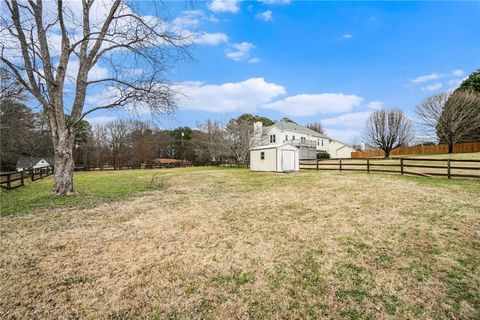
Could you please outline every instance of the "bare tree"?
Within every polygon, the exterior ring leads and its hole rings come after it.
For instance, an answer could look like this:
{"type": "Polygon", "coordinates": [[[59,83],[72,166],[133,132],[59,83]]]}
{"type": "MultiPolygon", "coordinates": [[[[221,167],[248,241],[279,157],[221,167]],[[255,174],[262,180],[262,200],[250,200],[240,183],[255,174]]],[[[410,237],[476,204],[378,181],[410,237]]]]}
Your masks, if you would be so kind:
{"type": "Polygon", "coordinates": [[[472,90],[457,90],[451,94],[445,104],[436,129],[440,142],[447,143],[448,145],[448,152],[452,154],[454,144],[465,141],[472,141],[472,138],[480,132],[480,94],[472,90]]]}
{"type": "Polygon", "coordinates": [[[108,144],[110,151],[111,159],[114,169],[119,169],[123,165],[127,165],[128,160],[130,160],[129,154],[130,144],[129,146],[128,136],[130,132],[129,123],[123,120],[116,120],[106,124],[106,128],[108,133],[108,144]]]}
{"type": "Polygon", "coordinates": [[[404,146],[411,142],[414,138],[412,122],[401,110],[396,109],[394,110],[378,110],[371,114],[366,123],[366,130],[365,135],[369,143],[378,147],[384,151],[384,156],[389,157],[391,150],[401,146],[404,146]]]}
{"type": "Polygon", "coordinates": [[[73,194],[73,149],[76,125],[89,114],[97,110],[106,110],[119,107],[134,109],[139,107],[162,113],[168,112],[175,107],[172,86],[166,82],[163,76],[169,58],[174,58],[183,46],[185,38],[170,29],[166,23],[154,16],[140,16],[123,0],[106,0],[102,1],[88,0],[63,2],[62,0],[53,1],[31,0],[20,3],[16,0],[5,0],[1,6],[0,29],[0,59],[23,87],[39,102],[48,118],[54,149],[55,172],[53,194],[73,194]],[[94,92],[98,97],[85,109],[86,98],[94,92]]]}
{"type": "Polygon", "coordinates": [[[251,149],[253,141],[253,126],[250,122],[237,119],[233,119],[228,122],[225,132],[225,137],[223,146],[228,152],[235,160],[237,164],[243,164],[247,161],[249,154],[249,150],[251,149]]]}
{"type": "Polygon", "coordinates": [[[440,142],[448,144],[448,152],[452,154],[454,144],[468,139],[473,135],[480,131],[480,94],[471,90],[458,90],[452,93],[445,92],[427,98],[416,108],[416,112],[421,120],[424,127],[430,135],[436,135],[440,142]]]}
{"type": "Polygon", "coordinates": [[[309,123],[305,126],[308,128],[321,134],[326,134],[325,128],[323,126],[321,122],[312,122],[314,123],[309,123]]]}
{"type": "Polygon", "coordinates": [[[446,103],[450,95],[448,92],[444,92],[429,97],[424,100],[421,104],[417,106],[415,111],[421,122],[422,131],[427,137],[432,138],[437,138],[437,127],[443,112],[446,103]]]}
{"type": "Polygon", "coordinates": [[[197,124],[197,126],[200,130],[195,134],[194,139],[197,144],[200,145],[203,150],[206,151],[206,156],[210,161],[215,162],[219,160],[219,159],[224,153],[222,149],[224,145],[224,133],[221,126],[219,122],[208,119],[205,122],[197,124]]]}

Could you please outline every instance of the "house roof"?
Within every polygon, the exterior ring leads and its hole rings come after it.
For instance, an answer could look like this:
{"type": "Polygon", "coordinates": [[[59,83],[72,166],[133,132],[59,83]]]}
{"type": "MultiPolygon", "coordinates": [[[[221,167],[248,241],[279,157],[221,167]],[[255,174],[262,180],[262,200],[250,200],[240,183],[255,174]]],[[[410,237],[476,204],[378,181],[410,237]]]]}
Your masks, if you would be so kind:
{"type": "Polygon", "coordinates": [[[19,167],[32,167],[39,162],[39,161],[44,160],[50,165],[53,164],[53,160],[52,158],[44,157],[28,157],[20,156],[17,162],[16,166],[19,167]]]}
{"type": "Polygon", "coordinates": [[[301,133],[308,134],[315,137],[325,138],[329,138],[326,135],[322,134],[303,126],[290,122],[282,121],[278,121],[280,122],[277,122],[271,126],[265,127],[265,132],[268,132],[272,127],[276,127],[281,130],[285,130],[298,132],[301,133]]]}

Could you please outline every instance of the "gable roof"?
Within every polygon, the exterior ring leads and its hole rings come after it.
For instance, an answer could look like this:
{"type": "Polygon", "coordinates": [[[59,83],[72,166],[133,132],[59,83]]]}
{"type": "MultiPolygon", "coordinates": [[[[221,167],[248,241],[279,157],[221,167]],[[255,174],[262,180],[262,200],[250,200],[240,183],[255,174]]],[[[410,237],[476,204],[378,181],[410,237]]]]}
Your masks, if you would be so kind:
{"type": "Polygon", "coordinates": [[[28,157],[20,156],[18,160],[17,161],[16,167],[32,167],[39,162],[39,161],[44,160],[50,165],[54,164],[53,163],[53,159],[52,158],[44,157],[28,157]]]}
{"type": "Polygon", "coordinates": [[[301,133],[308,134],[315,137],[325,138],[329,138],[326,135],[322,134],[303,126],[290,122],[282,121],[280,121],[275,123],[271,126],[265,128],[267,132],[270,128],[275,127],[276,127],[281,130],[285,130],[298,132],[301,133]]]}

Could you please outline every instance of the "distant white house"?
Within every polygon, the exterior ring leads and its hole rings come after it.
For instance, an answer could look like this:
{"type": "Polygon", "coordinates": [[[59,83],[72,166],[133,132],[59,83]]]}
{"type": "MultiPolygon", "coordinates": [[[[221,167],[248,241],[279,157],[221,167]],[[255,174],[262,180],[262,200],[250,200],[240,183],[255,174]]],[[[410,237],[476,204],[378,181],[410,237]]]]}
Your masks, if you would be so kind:
{"type": "Polygon", "coordinates": [[[316,159],[318,151],[324,151],[329,153],[331,158],[350,158],[352,152],[357,150],[337,140],[331,139],[327,136],[303,126],[290,122],[281,121],[269,126],[263,126],[262,122],[258,122],[254,123],[254,135],[253,142],[254,148],[262,146],[273,145],[280,145],[287,144],[295,147],[299,149],[299,160],[309,160],[316,159]]]}
{"type": "Polygon", "coordinates": [[[331,158],[351,158],[351,153],[357,151],[357,150],[352,147],[337,140],[330,139],[329,143],[329,147],[328,154],[329,152],[331,158]]]}
{"type": "Polygon", "coordinates": [[[259,146],[250,150],[250,169],[253,171],[286,172],[290,172],[299,171],[299,150],[298,148],[288,144],[267,144],[269,145],[259,146]]]}
{"type": "Polygon", "coordinates": [[[26,157],[20,156],[18,160],[17,161],[16,167],[17,171],[22,171],[26,169],[35,168],[33,169],[45,167],[52,165],[53,165],[53,159],[45,157],[26,157]]]}

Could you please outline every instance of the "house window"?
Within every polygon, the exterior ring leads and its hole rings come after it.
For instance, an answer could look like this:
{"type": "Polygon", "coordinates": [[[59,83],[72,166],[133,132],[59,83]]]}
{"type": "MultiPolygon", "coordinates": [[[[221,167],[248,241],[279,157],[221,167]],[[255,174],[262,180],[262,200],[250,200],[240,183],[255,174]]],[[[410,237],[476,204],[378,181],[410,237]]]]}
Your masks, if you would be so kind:
{"type": "Polygon", "coordinates": [[[295,136],[293,134],[292,136],[292,140],[295,140],[295,136]]]}
{"type": "Polygon", "coordinates": [[[270,135],[270,143],[275,143],[276,141],[276,135],[270,135]]]}
{"type": "Polygon", "coordinates": [[[321,144],[323,147],[324,143],[323,138],[321,141],[321,144]]]}
{"type": "Polygon", "coordinates": [[[260,159],[263,160],[265,159],[265,152],[261,152],[260,155],[260,159]]]}
{"type": "Polygon", "coordinates": [[[317,146],[320,146],[320,139],[317,139],[317,146]]]}
{"type": "Polygon", "coordinates": [[[286,142],[288,139],[288,135],[286,135],[285,138],[286,142]]]}
{"type": "Polygon", "coordinates": [[[305,142],[306,137],[305,139],[305,137],[301,137],[301,141],[304,142],[305,142]]]}

